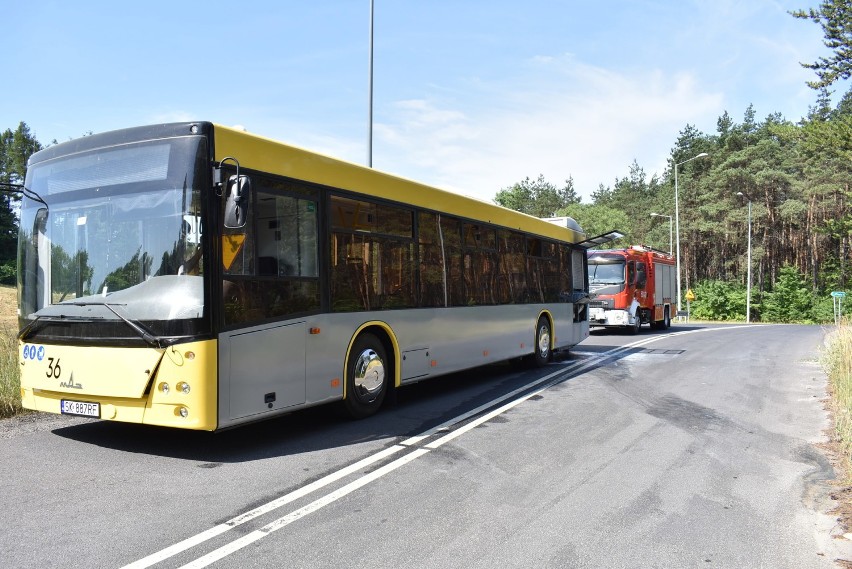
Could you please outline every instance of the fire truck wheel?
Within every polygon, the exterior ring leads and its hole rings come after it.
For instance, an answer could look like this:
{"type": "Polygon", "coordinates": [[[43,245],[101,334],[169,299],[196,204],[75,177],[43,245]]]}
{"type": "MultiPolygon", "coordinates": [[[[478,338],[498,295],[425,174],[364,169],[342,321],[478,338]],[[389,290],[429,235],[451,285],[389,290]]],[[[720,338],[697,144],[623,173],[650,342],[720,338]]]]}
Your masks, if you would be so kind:
{"type": "Polygon", "coordinates": [[[641,318],[637,310],[634,321],[633,325],[628,327],[629,334],[638,334],[640,330],[641,324],[641,318]]]}
{"type": "Polygon", "coordinates": [[[671,325],[670,309],[667,306],[664,311],[664,319],[662,325],[662,329],[669,329],[671,325]]]}

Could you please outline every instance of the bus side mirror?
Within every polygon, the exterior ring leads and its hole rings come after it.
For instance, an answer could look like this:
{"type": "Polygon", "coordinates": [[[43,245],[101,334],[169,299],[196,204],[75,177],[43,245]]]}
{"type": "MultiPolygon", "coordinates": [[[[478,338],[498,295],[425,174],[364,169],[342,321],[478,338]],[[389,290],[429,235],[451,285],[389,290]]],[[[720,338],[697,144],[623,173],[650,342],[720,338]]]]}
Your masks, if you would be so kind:
{"type": "Polygon", "coordinates": [[[234,174],[228,179],[227,188],[227,195],[224,216],[224,228],[235,229],[243,228],[245,226],[248,208],[248,200],[250,189],[250,181],[247,176],[241,175],[238,177],[234,174]]]}

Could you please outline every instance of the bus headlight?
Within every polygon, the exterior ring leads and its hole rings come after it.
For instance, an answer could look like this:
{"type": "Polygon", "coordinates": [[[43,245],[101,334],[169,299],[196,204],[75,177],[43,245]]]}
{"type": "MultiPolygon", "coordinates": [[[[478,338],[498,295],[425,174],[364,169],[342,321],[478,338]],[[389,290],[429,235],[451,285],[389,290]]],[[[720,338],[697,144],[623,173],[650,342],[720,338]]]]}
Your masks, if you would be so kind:
{"type": "Polygon", "coordinates": [[[164,394],[168,394],[170,390],[169,384],[165,382],[161,382],[158,387],[160,391],[164,394]]]}
{"type": "Polygon", "coordinates": [[[184,381],[178,383],[176,387],[178,391],[184,394],[189,394],[190,392],[190,385],[186,382],[182,382],[184,381]]]}
{"type": "Polygon", "coordinates": [[[183,418],[187,418],[189,414],[189,410],[185,407],[182,406],[178,408],[178,414],[183,418]]]}

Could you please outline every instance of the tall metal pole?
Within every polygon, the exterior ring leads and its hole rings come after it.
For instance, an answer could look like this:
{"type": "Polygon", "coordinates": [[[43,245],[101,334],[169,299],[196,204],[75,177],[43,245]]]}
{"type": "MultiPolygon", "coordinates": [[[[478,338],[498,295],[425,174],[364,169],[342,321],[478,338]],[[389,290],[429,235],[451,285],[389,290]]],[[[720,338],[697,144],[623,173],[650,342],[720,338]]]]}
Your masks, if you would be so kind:
{"type": "Polygon", "coordinates": [[[678,312],[682,310],[681,297],[681,264],[679,220],[679,207],[678,184],[678,166],[699,158],[709,156],[703,152],[687,160],[674,164],[675,182],[675,219],[676,251],[676,267],[677,299],[677,304],[678,312]]]}
{"type": "Polygon", "coordinates": [[[748,238],[747,261],[747,296],[746,319],[746,323],[750,323],[750,303],[752,280],[752,263],[751,259],[752,255],[752,203],[750,198],[748,198],[748,238]]]}
{"type": "Polygon", "coordinates": [[[373,125],[373,35],[374,13],[374,0],[370,0],[369,46],[369,67],[368,72],[369,78],[368,101],[368,139],[367,162],[367,166],[372,168],[373,125]]]}
{"type": "Polygon", "coordinates": [[[678,163],[675,163],[674,169],[675,177],[675,217],[676,253],[676,275],[677,297],[677,315],[679,316],[682,309],[681,298],[681,268],[680,264],[681,260],[680,246],[679,213],[678,180],[678,163]]]}

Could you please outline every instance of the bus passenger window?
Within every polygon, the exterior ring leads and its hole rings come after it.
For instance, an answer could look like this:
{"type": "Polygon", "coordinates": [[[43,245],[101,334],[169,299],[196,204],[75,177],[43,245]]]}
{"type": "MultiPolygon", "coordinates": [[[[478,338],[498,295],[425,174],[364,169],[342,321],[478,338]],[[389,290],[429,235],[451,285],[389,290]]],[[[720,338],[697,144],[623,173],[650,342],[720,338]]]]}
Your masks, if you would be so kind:
{"type": "Polygon", "coordinates": [[[331,294],[332,310],[340,312],[414,307],[414,296],[413,261],[414,257],[413,236],[413,212],[407,208],[395,207],[364,200],[356,200],[334,195],[331,199],[331,294]]]}
{"type": "Polygon", "coordinates": [[[317,221],[316,205],[314,201],[292,197],[258,192],[257,217],[258,255],[257,276],[268,276],[318,277],[317,221]]]}

